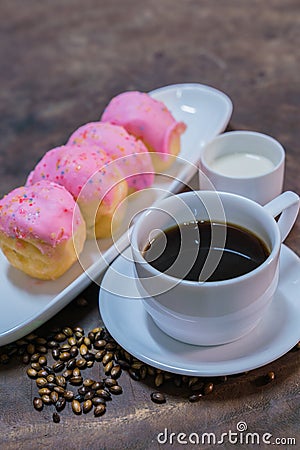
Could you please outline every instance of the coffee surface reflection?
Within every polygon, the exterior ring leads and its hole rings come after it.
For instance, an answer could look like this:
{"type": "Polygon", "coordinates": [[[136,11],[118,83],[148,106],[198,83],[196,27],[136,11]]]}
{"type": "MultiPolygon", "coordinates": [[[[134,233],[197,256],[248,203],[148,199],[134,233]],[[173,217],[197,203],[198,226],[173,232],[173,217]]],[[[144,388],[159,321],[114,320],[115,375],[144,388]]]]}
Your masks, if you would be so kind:
{"type": "Polygon", "coordinates": [[[270,253],[265,243],[256,235],[235,224],[228,224],[204,221],[196,221],[173,226],[160,232],[144,247],[143,255],[146,261],[159,271],[174,277],[191,281],[220,281],[238,277],[250,272],[262,264],[268,257],[270,253]],[[209,266],[203,276],[203,268],[208,262],[209,266]]]}

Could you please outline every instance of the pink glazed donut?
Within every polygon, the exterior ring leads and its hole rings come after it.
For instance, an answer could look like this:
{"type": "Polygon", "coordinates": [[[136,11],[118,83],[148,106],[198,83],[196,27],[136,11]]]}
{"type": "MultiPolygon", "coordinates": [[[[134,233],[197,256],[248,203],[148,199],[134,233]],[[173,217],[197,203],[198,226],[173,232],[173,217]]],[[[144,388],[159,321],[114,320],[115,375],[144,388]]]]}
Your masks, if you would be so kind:
{"type": "MultiPolygon", "coordinates": [[[[27,185],[31,185],[43,179],[55,182],[65,187],[73,196],[77,202],[86,223],[88,237],[92,237],[101,238],[110,236],[113,217],[117,208],[123,201],[127,195],[128,189],[124,176],[115,162],[110,159],[104,150],[89,146],[81,147],[65,145],[53,149],[47,152],[29,175],[27,181],[27,185]]],[[[114,225],[119,225],[116,219],[114,225]]],[[[121,220],[121,214],[117,219],[121,220]]]]}
{"type": "Polygon", "coordinates": [[[180,139],[181,135],[186,129],[186,125],[182,122],[177,122],[163,102],[153,99],[149,94],[136,91],[129,91],[120,94],[113,98],[109,103],[102,114],[101,121],[123,126],[130,134],[134,135],[137,139],[141,139],[151,153],[153,164],[156,172],[161,172],[170,166],[180,151],[180,139]]]}
{"type": "Polygon", "coordinates": [[[79,127],[69,138],[67,145],[88,146],[96,146],[104,150],[111,159],[117,161],[118,165],[126,178],[126,180],[131,191],[137,191],[152,186],[154,179],[154,170],[149,152],[143,143],[130,134],[122,127],[108,123],[98,122],[91,122],[79,127]]]}
{"type": "Polygon", "coordinates": [[[16,268],[33,277],[46,280],[55,279],[62,275],[77,259],[83,248],[86,237],[86,226],[79,208],[71,195],[63,186],[44,180],[32,185],[16,188],[0,200],[0,247],[10,263],[16,268]]]}

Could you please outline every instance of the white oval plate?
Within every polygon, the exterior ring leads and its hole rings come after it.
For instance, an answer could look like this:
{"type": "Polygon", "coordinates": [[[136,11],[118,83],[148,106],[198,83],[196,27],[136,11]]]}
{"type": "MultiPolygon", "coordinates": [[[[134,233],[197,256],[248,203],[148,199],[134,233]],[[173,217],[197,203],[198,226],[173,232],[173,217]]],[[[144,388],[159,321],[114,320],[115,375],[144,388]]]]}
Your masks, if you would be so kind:
{"type": "Polygon", "coordinates": [[[280,259],[280,270],[279,285],[269,309],[259,324],[251,333],[232,343],[215,346],[198,346],[184,343],[171,338],[159,329],[145,309],[136,285],[130,247],[116,259],[104,275],[99,294],[99,307],[102,320],[114,339],[127,351],[140,360],[154,367],[174,373],[192,376],[217,376],[235,374],[251,370],[269,363],[286,353],[299,341],[300,335],[299,323],[300,319],[299,287],[300,281],[300,258],[291,250],[283,244],[280,259]]]}
{"type": "Polygon", "coordinates": [[[0,251],[0,280],[2,305],[0,319],[0,345],[4,345],[25,335],[35,329],[53,316],[65,306],[88,285],[91,281],[96,279],[108,266],[128,245],[128,228],[134,214],[143,209],[150,206],[154,201],[171,192],[178,192],[182,183],[188,183],[196,172],[200,154],[201,147],[207,142],[225,129],[230,119],[232,112],[232,102],[225,94],[213,88],[198,84],[181,84],[160,88],[149,93],[155,98],[164,102],[171,111],[177,120],[182,120],[188,125],[182,140],[182,150],[180,156],[164,176],[156,176],[152,189],[142,191],[130,197],[127,213],[123,226],[115,237],[114,242],[110,239],[101,240],[97,242],[87,241],[79,262],[73,265],[62,277],[54,281],[38,281],[11,267],[0,251]]]}

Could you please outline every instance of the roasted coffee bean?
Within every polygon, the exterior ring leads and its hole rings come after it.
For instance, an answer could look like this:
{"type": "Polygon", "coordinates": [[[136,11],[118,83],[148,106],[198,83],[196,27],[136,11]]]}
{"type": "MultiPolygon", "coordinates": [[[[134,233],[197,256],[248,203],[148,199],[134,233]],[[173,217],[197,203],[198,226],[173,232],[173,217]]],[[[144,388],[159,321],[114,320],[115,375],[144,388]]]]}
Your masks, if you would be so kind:
{"type": "Polygon", "coordinates": [[[54,383],[49,383],[48,381],[47,387],[51,390],[53,390],[56,386],[56,384],[54,383]]]}
{"type": "Polygon", "coordinates": [[[42,399],[39,397],[34,397],[33,401],[33,405],[36,410],[41,411],[43,408],[43,404],[44,406],[42,399]]]}
{"type": "Polygon", "coordinates": [[[26,374],[27,372],[28,377],[29,377],[33,379],[37,378],[38,374],[38,372],[36,370],[32,368],[28,368],[26,374]]]}
{"type": "Polygon", "coordinates": [[[113,361],[111,361],[107,363],[104,367],[104,373],[107,375],[109,375],[111,371],[111,370],[113,367],[113,361]]]}
{"type": "Polygon", "coordinates": [[[104,331],[105,330],[101,327],[97,327],[93,329],[92,328],[92,333],[96,334],[97,333],[103,333],[104,331]]]}
{"type": "Polygon", "coordinates": [[[29,333],[31,334],[26,335],[24,339],[28,341],[34,341],[37,337],[38,336],[34,333],[29,333]]]}
{"type": "Polygon", "coordinates": [[[154,376],[156,375],[156,371],[153,367],[149,366],[147,366],[148,373],[150,376],[154,376]]]}
{"type": "Polygon", "coordinates": [[[63,375],[58,375],[55,377],[55,381],[58,386],[65,387],[66,385],[66,381],[65,377],[61,376],[63,375]]]}
{"type": "Polygon", "coordinates": [[[69,369],[66,369],[62,374],[62,376],[66,379],[64,380],[68,380],[73,375],[73,371],[69,369]]]}
{"type": "Polygon", "coordinates": [[[61,353],[66,351],[68,352],[70,350],[71,346],[69,343],[65,343],[60,346],[60,351],[61,353]]]}
{"type": "Polygon", "coordinates": [[[64,342],[66,340],[67,336],[63,333],[58,333],[54,336],[54,340],[58,342],[64,342]]]}
{"type": "Polygon", "coordinates": [[[37,377],[36,382],[37,386],[41,388],[44,387],[46,387],[48,384],[48,382],[46,378],[42,377],[38,378],[37,377]]]}
{"type": "Polygon", "coordinates": [[[95,353],[95,360],[99,362],[102,361],[103,358],[106,353],[106,350],[104,349],[102,350],[100,350],[95,353]]]}
{"type": "Polygon", "coordinates": [[[61,353],[60,354],[59,359],[62,361],[69,361],[71,357],[70,353],[66,351],[65,351],[61,353]]]}
{"type": "Polygon", "coordinates": [[[16,345],[22,347],[20,346],[24,346],[28,344],[27,340],[24,338],[22,339],[20,339],[16,341],[16,345]]]}
{"type": "Polygon", "coordinates": [[[51,394],[51,390],[47,387],[43,387],[45,388],[40,388],[38,391],[38,392],[40,396],[45,395],[49,395],[51,394]]]}
{"type": "Polygon", "coordinates": [[[54,374],[54,372],[52,368],[53,367],[45,366],[44,365],[43,370],[44,370],[49,374],[54,374]]]}
{"type": "Polygon", "coordinates": [[[105,386],[108,387],[114,386],[118,384],[116,380],[117,379],[110,378],[106,378],[104,381],[105,386]]]}
{"type": "Polygon", "coordinates": [[[91,387],[95,382],[94,380],[87,378],[83,381],[83,385],[87,387],[91,387]]]}
{"type": "Polygon", "coordinates": [[[81,358],[77,360],[76,363],[76,367],[80,368],[81,369],[85,369],[87,365],[87,361],[83,358],[81,358]]]}
{"type": "Polygon", "coordinates": [[[59,348],[55,347],[56,348],[53,348],[52,352],[52,356],[54,360],[58,360],[60,355],[60,351],[59,348]]]}
{"type": "Polygon", "coordinates": [[[131,355],[126,351],[124,351],[124,359],[131,364],[133,359],[132,355],[131,355]]]}
{"type": "Polygon", "coordinates": [[[116,361],[118,365],[120,365],[122,369],[127,370],[129,370],[130,366],[130,364],[126,361],[121,359],[117,359],[116,361]]]}
{"type": "Polygon", "coordinates": [[[162,373],[158,373],[155,378],[154,383],[156,387],[157,387],[161,386],[164,382],[164,374],[162,373]]]}
{"type": "Polygon", "coordinates": [[[147,375],[147,367],[148,366],[145,365],[141,366],[140,371],[140,376],[141,380],[142,380],[146,379],[147,375]]]}
{"type": "Polygon", "coordinates": [[[42,337],[38,337],[35,339],[35,343],[39,345],[43,345],[43,346],[47,345],[47,339],[46,339],[42,337]]]}
{"type": "Polygon", "coordinates": [[[84,401],[84,396],[79,394],[75,394],[77,395],[74,395],[74,400],[75,400],[81,403],[84,401]]]}
{"type": "Polygon", "coordinates": [[[97,396],[102,398],[107,401],[110,400],[111,400],[111,395],[107,390],[103,389],[98,389],[96,392],[96,394],[97,396]]]}
{"type": "Polygon", "coordinates": [[[31,362],[31,366],[34,370],[38,371],[41,370],[41,365],[37,362],[33,362],[32,364],[31,362]]]}
{"type": "Polygon", "coordinates": [[[75,333],[80,333],[82,336],[84,333],[83,327],[82,329],[80,326],[79,326],[75,327],[73,329],[74,334],[75,333]]]}
{"type": "Polygon", "coordinates": [[[203,391],[205,395],[206,395],[210,394],[213,390],[214,388],[214,384],[211,382],[207,383],[206,383],[203,388],[203,391]]]}
{"type": "Polygon", "coordinates": [[[131,365],[131,368],[135,370],[140,370],[140,369],[143,365],[144,364],[140,361],[136,361],[138,360],[134,361],[131,365]]]}
{"type": "Polygon", "coordinates": [[[52,418],[53,416],[53,422],[55,423],[59,423],[60,421],[60,417],[58,413],[56,412],[54,412],[52,418]]]}
{"type": "Polygon", "coordinates": [[[35,352],[36,351],[35,346],[33,343],[31,343],[27,345],[26,350],[29,355],[33,355],[35,352]]]}
{"type": "Polygon", "coordinates": [[[69,337],[73,336],[73,332],[71,328],[70,327],[66,327],[62,329],[62,331],[65,335],[65,336],[69,337]]]}
{"type": "Polygon", "coordinates": [[[106,406],[104,404],[100,404],[96,406],[95,405],[94,412],[95,417],[98,417],[103,415],[104,413],[105,415],[106,410],[106,406]]]}
{"type": "Polygon", "coordinates": [[[47,371],[42,368],[42,369],[38,371],[38,377],[43,377],[47,378],[47,379],[49,382],[48,377],[49,375],[47,371]]]}
{"type": "Polygon", "coordinates": [[[83,387],[82,385],[79,389],[78,387],[78,392],[80,395],[84,395],[91,389],[87,387],[83,385],[83,387]]]}
{"type": "Polygon", "coordinates": [[[91,340],[88,338],[90,337],[84,336],[83,343],[83,345],[85,345],[89,348],[87,349],[91,349],[91,340]]]}
{"type": "Polygon", "coordinates": [[[58,400],[59,396],[57,392],[56,391],[52,391],[50,394],[50,398],[53,404],[55,404],[58,400]]]}
{"type": "Polygon", "coordinates": [[[87,361],[87,366],[85,367],[89,368],[93,367],[94,363],[94,361],[87,361]]]}
{"type": "MultiPolygon", "coordinates": [[[[28,363],[30,359],[30,355],[29,355],[26,353],[27,354],[23,355],[22,361],[24,364],[28,364],[28,363]]],[[[3,359],[2,363],[8,362],[9,360],[8,356],[7,355],[3,355],[3,356],[5,359],[5,361],[3,359]]]]}
{"type": "Polygon", "coordinates": [[[72,401],[74,397],[74,395],[73,391],[69,390],[65,391],[63,395],[67,402],[68,401],[72,401]]]}
{"type": "Polygon", "coordinates": [[[47,347],[51,349],[53,349],[59,347],[59,345],[56,341],[52,340],[49,340],[47,343],[47,347]]]}
{"type": "Polygon", "coordinates": [[[64,395],[65,391],[65,389],[61,386],[55,386],[54,389],[54,391],[58,393],[60,395],[64,395]]]}
{"type": "Polygon", "coordinates": [[[76,366],[76,360],[77,359],[73,358],[71,359],[67,362],[66,367],[69,370],[73,370],[76,366]]]}
{"type": "Polygon", "coordinates": [[[78,354],[79,353],[78,348],[74,345],[72,345],[69,351],[70,355],[71,358],[75,358],[78,354]]]}
{"type": "Polygon", "coordinates": [[[121,366],[119,365],[115,365],[117,366],[112,367],[110,374],[111,378],[116,379],[120,377],[121,373],[121,366]]]}
{"type": "Polygon", "coordinates": [[[75,414],[80,415],[82,411],[81,404],[78,400],[73,399],[72,402],[71,407],[72,405],[72,410],[75,414]]]}
{"type": "Polygon", "coordinates": [[[45,394],[44,396],[43,394],[41,398],[44,404],[51,404],[52,402],[51,398],[50,397],[50,396],[45,394]]]}
{"type": "Polygon", "coordinates": [[[41,365],[39,366],[45,366],[47,363],[47,358],[44,356],[40,356],[39,361],[38,359],[38,363],[41,365]]]}
{"type": "Polygon", "coordinates": [[[266,378],[268,379],[266,380],[270,382],[273,381],[275,378],[275,373],[273,371],[269,371],[271,372],[268,372],[266,378]]]}
{"type": "Polygon", "coordinates": [[[132,379],[136,381],[140,381],[141,378],[138,372],[139,371],[133,370],[131,367],[128,371],[129,374],[132,379]]]}
{"type": "Polygon", "coordinates": [[[46,354],[47,352],[47,347],[42,345],[37,345],[36,347],[36,351],[40,353],[46,354]]]}
{"type": "Polygon", "coordinates": [[[81,355],[81,356],[85,356],[88,352],[88,348],[84,343],[80,345],[79,351],[81,355]]]}
{"type": "Polygon", "coordinates": [[[200,393],[195,393],[189,396],[189,400],[192,404],[193,403],[200,401],[200,399],[201,399],[203,395],[200,393]]]}
{"type": "Polygon", "coordinates": [[[88,338],[92,344],[95,340],[95,333],[92,331],[91,330],[88,334],[88,338]]]}
{"type": "Polygon", "coordinates": [[[71,347],[71,348],[76,346],[77,344],[77,339],[73,336],[69,338],[68,339],[68,343],[71,347]]]}
{"type": "Polygon", "coordinates": [[[35,354],[31,355],[30,361],[33,362],[38,362],[39,359],[41,355],[39,354],[41,353],[33,353],[35,354]]]}
{"type": "Polygon", "coordinates": [[[91,387],[92,387],[92,389],[96,391],[96,390],[104,388],[104,381],[95,381],[91,387]]]}
{"type": "Polygon", "coordinates": [[[75,385],[73,386],[78,386],[82,384],[83,380],[84,379],[80,376],[74,376],[69,379],[70,384],[75,385]]]}
{"type": "Polygon", "coordinates": [[[95,396],[92,398],[92,402],[94,406],[96,406],[102,404],[106,405],[106,400],[101,397],[95,396]]]}
{"type": "Polygon", "coordinates": [[[80,368],[76,367],[75,367],[73,371],[73,376],[77,377],[75,376],[81,376],[81,373],[80,368]]]}
{"type": "Polygon", "coordinates": [[[95,361],[95,354],[90,352],[88,352],[84,357],[84,359],[88,362],[93,361],[91,362],[95,361]]]}
{"type": "Polygon", "coordinates": [[[119,385],[116,385],[109,387],[110,394],[111,393],[115,395],[119,395],[122,394],[123,391],[121,386],[119,385]]]}
{"type": "Polygon", "coordinates": [[[164,380],[167,381],[172,380],[174,377],[174,375],[168,372],[164,372],[164,380]]]}
{"type": "Polygon", "coordinates": [[[65,367],[65,363],[62,361],[58,361],[54,363],[52,367],[54,372],[56,373],[62,371],[65,367]]]}
{"type": "Polygon", "coordinates": [[[65,407],[66,403],[66,399],[64,397],[60,397],[62,398],[59,398],[55,404],[55,407],[58,412],[62,411],[65,407]]]}
{"type": "Polygon", "coordinates": [[[82,406],[83,412],[83,413],[87,413],[92,409],[93,405],[92,401],[89,399],[88,399],[83,402],[83,408],[82,406]]]}
{"type": "Polygon", "coordinates": [[[155,392],[151,393],[151,400],[156,403],[161,404],[165,403],[166,401],[166,399],[163,393],[159,392],[155,392]]]}
{"type": "Polygon", "coordinates": [[[107,343],[107,341],[102,339],[98,340],[96,340],[93,344],[94,348],[99,349],[105,348],[105,347],[107,343]]]}
{"type": "Polygon", "coordinates": [[[90,400],[95,396],[95,392],[92,390],[91,390],[87,392],[86,393],[84,396],[84,400],[90,400]]]}

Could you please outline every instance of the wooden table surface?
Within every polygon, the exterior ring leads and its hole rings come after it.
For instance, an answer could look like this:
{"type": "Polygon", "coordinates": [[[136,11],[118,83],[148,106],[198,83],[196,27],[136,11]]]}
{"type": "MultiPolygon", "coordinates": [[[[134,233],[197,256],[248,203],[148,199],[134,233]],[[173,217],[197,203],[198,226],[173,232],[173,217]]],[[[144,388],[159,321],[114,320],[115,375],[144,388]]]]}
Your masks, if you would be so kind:
{"type": "MultiPolygon", "coordinates": [[[[117,93],[131,89],[146,91],[173,83],[196,82],[216,87],[229,95],[235,105],[229,128],[254,130],[272,135],[282,143],[286,151],[286,168],[284,189],[300,192],[299,123],[300,103],[299,0],[242,1],[238,0],[212,0],[208,2],[163,0],[116,0],[109,2],[94,0],[54,0],[50,2],[10,0],[0,2],[0,118],[0,196],[24,183],[28,172],[47,150],[65,142],[70,133],[80,125],[97,119],[107,102],[117,93]]],[[[37,382],[26,375],[29,364],[22,363],[20,354],[28,342],[0,349],[0,449],[143,449],[195,447],[192,443],[181,444],[180,440],[195,439],[195,434],[212,433],[219,439],[222,433],[236,432],[238,422],[246,422],[249,432],[259,434],[260,445],[245,443],[234,444],[234,436],[225,438],[221,448],[268,448],[261,440],[264,433],[271,433],[273,438],[283,438],[281,448],[296,448],[287,438],[294,438],[300,446],[299,414],[300,404],[299,381],[299,351],[294,349],[268,365],[228,379],[201,379],[196,382],[214,383],[214,390],[192,404],[189,398],[193,381],[183,378],[184,385],[179,388],[165,372],[156,379],[168,378],[160,387],[155,386],[153,375],[135,381],[125,369],[118,381],[124,392],[108,401],[106,413],[96,418],[93,413],[74,415],[69,404],[59,413],[60,423],[53,422],[54,405],[45,405],[40,413],[33,408],[33,398],[38,395],[37,382]],[[155,404],[150,397],[151,393],[158,390],[166,395],[166,404],[155,404]],[[168,429],[168,443],[158,443],[157,436],[168,429]],[[265,384],[265,375],[274,371],[275,379],[265,384]]],[[[41,337],[48,336],[52,328],[81,326],[85,333],[102,325],[98,310],[98,284],[91,284],[81,295],[36,332],[41,337]]],[[[299,255],[300,219],[285,243],[299,255]]],[[[104,377],[102,363],[98,362],[82,375],[100,379],[104,377]]],[[[2,309],[11,299],[1,297],[2,309]]],[[[200,448],[210,448],[207,438],[200,448]]]]}

